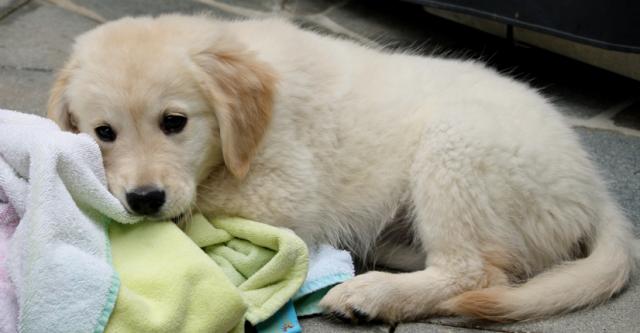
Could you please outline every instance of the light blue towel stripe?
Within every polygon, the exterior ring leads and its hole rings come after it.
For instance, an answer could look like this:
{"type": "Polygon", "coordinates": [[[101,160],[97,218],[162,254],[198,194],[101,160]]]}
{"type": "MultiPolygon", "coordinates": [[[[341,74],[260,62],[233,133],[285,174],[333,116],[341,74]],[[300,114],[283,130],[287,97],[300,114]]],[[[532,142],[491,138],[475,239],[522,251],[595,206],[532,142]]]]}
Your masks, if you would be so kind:
{"type": "MultiPolygon", "coordinates": [[[[120,286],[120,280],[118,274],[114,269],[113,274],[111,280],[111,285],[108,291],[105,305],[101,314],[100,315],[96,328],[94,329],[94,333],[103,333],[105,330],[110,316],[114,309],[118,294],[120,286]]],[[[112,221],[104,216],[103,224],[106,236],[106,258],[109,265],[113,267],[111,246],[109,237],[108,236],[108,231],[109,225],[112,221]]]]}
{"type": "Polygon", "coordinates": [[[294,301],[311,293],[324,288],[328,286],[334,285],[345,281],[352,278],[354,275],[347,273],[338,274],[321,277],[315,280],[311,281],[306,281],[293,298],[294,301]]]}

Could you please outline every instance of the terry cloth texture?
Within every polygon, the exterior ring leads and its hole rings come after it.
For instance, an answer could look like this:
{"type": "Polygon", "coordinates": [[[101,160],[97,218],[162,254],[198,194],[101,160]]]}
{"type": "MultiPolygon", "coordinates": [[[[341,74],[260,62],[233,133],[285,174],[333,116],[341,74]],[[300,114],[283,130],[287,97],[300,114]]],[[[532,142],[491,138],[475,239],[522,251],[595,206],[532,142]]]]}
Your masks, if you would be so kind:
{"type": "Polygon", "coordinates": [[[9,276],[14,286],[19,312],[17,325],[20,332],[101,332],[111,312],[118,285],[117,276],[110,264],[110,253],[104,222],[111,219],[129,223],[136,222],[135,218],[128,215],[118,200],[108,192],[99,147],[89,136],[63,132],[49,119],[0,109],[0,186],[8,202],[21,218],[10,241],[6,260],[9,276]]]}
{"type": "Polygon", "coordinates": [[[208,220],[201,215],[195,216],[187,233],[223,270],[240,291],[248,307],[246,319],[254,325],[270,317],[292,298],[305,280],[308,267],[308,254],[306,244],[290,230],[235,217],[221,217],[208,220]]]}
{"type": "Polygon", "coordinates": [[[13,206],[8,202],[8,198],[0,187],[0,332],[5,332],[9,333],[18,331],[16,326],[18,315],[18,309],[14,286],[11,282],[8,273],[6,260],[8,256],[9,242],[20,219],[13,206]]]}
{"type": "Polygon", "coordinates": [[[318,304],[322,297],[335,285],[350,279],[354,277],[355,273],[353,260],[349,252],[343,250],[339,250],[327,244],[323,244],[310,250],[310,258],[309,271],[306,279],[304,283],[294,296],[293,298],[298,316],[306,316],[321,313],[322,311],[318,304]]]}

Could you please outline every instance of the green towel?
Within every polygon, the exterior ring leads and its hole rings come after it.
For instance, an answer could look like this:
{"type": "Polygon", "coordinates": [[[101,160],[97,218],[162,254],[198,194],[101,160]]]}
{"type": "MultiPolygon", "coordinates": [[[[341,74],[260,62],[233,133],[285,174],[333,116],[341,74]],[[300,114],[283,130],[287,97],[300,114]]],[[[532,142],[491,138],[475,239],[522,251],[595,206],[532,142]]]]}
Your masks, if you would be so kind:
{"type": "Polygon", "coordinates": [[[307,272],[308,258],[306,244],[291,231],[239,218],[219,218],[209,221],[200,215],[196,215],[189,226],[186,234],[169,222],[145,222],[132,225],[112,224],[109,229],[114,267],[120,276],[121,286],[113,313],[106,328],[108,332],[243,332],[245,318],[254,325],[270,317],[292,297],[304,281],[307,272]]]}
{"type": "Polygon", "coordinates": [[[251,324],[256,324],[270,317],[292,298],[305,280],[308,267],[308,254],[306,244],[290,230],[239,218],[216,218],[208,221],[202,215],[194,216],[186,234],[213,259],[239,289],[248,307],[246,318],[251,324]]]}

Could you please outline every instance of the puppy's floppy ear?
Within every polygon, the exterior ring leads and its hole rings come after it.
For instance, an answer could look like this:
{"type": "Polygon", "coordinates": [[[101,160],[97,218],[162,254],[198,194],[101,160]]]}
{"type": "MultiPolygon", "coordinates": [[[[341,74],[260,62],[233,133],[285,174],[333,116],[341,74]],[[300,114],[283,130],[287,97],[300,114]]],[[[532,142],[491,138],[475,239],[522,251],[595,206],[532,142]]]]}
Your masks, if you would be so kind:
{"type": "Polygon", "coordinates": [[[66,91],[70,81],[71,73],[75,66],[73,61],[69,61],[58,73],[51,90],[47,108],[47,117],[53,120],[62,130],[74,132],[78,132],[74,117],[69,111],[68,102],[66,99],[66,91]]]}
{"type": "Polygon", "coordinates": [[[250,163],[266,131],[271,120],[276,81],[274,71],[266,64],[258,60],[255,55],[242,47],[229,41],[219,41],[216,45],[198,53],[193,56],[195,62],[200,68],[198,80],[215,112],[219,124],[223,156],[226,166],[235,177],[243,178],[249,170],[250,163]]]}

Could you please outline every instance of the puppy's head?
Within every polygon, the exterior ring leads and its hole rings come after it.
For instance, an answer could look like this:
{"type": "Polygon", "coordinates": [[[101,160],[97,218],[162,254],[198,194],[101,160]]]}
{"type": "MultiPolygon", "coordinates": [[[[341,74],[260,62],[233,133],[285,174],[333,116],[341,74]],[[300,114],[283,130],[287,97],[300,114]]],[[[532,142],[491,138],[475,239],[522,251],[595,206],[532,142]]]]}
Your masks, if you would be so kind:
{"type": "Polygon", "coordinates": [[[270,120],[275,81],[272,70],[225,32],[225,23],[218,23],[205,17],[165,16],[157,18],[128,18],[103,25],[77,38],[72,55],[59,74],[52,90],[47,113],[62,129],[90,134],[98,143],[102,152],[110,191],[133,213],[158,218],[173,218],[189,210],[195,201],[197,187],[216,166],[224,164],[234,177],[243,178],[248,171],[251,160],[268,126],[270,120]]]}

